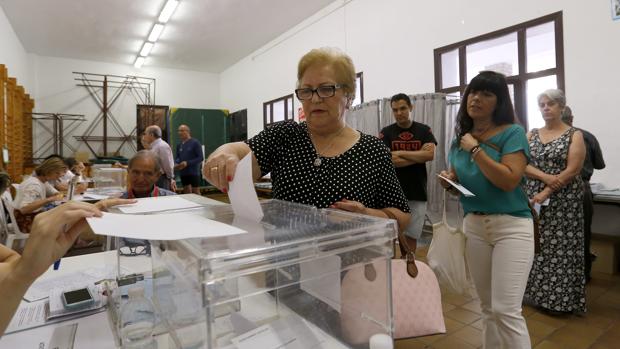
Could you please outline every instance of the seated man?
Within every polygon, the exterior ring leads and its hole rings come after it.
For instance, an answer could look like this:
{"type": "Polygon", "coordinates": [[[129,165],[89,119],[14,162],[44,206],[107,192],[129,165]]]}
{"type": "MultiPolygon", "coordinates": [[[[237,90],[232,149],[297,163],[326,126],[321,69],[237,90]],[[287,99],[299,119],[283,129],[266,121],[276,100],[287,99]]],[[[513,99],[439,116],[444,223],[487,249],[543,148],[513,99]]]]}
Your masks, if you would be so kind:
{"type": "Polygon", "coordinates": [[[153,152],[146,150],[141,150],[132,157],[128,163],[128,169],[127,182],[128,180],[127,190],[120,198],[139,198],[176,195],[171,191],[157,187],[156,183],[160,176],[160,168],[157,156],[153,152]]]}
{"type": "MultiPolygon", "coordinates": [[[[175,195],[174,192],[155,186],[161,174],[160,168],[157,156],[152,152],[148,150],[140,150],[128,161],[127,190],[121,197],[127,199],[175,195]]],[[[144,253],[150,254],[150,244],[145,240],[122,238],[123,244],[128,248],[130,252],[125,254],[133,255],[135,251],[141,247],[145,247],[144,253]]],[[[121,254],[125,253],[121,247],[121,254]]]]}

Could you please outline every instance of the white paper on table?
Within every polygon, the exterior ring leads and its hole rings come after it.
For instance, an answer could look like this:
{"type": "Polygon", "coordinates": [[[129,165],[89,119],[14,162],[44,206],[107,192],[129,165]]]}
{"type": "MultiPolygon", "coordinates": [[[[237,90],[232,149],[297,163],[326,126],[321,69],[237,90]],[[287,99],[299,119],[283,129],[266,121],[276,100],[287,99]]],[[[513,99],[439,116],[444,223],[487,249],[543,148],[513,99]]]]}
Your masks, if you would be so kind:
{"type": "Polygon", "coordinates": [[[30,302],[36,301],[41,299],[48,298],[51,290],[58,289],[70,289],[77,286],[82,287],[94,284],[95,283],[104,279],[114,278],[116,275],[116,268],[109,266],[103,266],[67,274],[56,277],[39,280],[35,281],[29,288],[23,298],[30,302]]]}
{"type": "Polygon", "coordinates": [[[103,217],[91,217],[86,219],[95,234],[115,236],[129,238],[155,240],[175,240],[191,238],[204,238],[233,235],[247,232],[227,224],[215,221],[196,214],[187,213],[183,212],[179,213],[144,215],[131,215],[103,212],[103,217]]]}
{"type": "Polygon", "coordinates": [[[171,210],[185,209],[192,208],[201,207],[204,205],[176,196],[172,195],[170,196],[164,196],[144,198],[137,199],[136,204],[123,205],[117,206],[120,211],[129,214],[134,214],[156,212],[171,210]]]}
{"type": "Polygon", "coordinates": [[[107,195],[102,195],[91,193],[86,192],[81,196],[86,199],[99,200],[103,200],[109,198],[109,196],[107,195]]]}
{"type": "Polygon", "coordinates": [[[47,349],[51,348],[48,344],[57,328],[69,324],[75,324],[80,323],[76,335],[74,348],[105,349],[116,348],[115,343],[115,338],[109,325],[108,312],[101,311],[90,315],[81,314],[77,320],[73,317],[62,318],[62,321],[47,321],[44,326],[10,334],[6,334],[0,338],[0,348],[43,348],[47,349]]]}
{"type": "Polygon", "coordinates": [[[238,349],[254,349],[258,348],[265,349],[298,349],[319,348],[326,342],[326,338],[313,326],[297,316],[294,315],[281,318],[269,324],[258,327],[239,336],[232,338],[231,341],[238,349]]]}
{"type": "Polygon", "coordinates": [[[450,184],[465,196],[468,197],[472,197],[476,195],[474,194],[466,188],[460,184],[457,183],[439,174],[437,174],[438,177],[446,181],[450,184]]]}
{"type": "Polygon", "coordinates": [[[238,164],[233,179],[230,183],[228,195],[235,215],[238,216],[255,221],[259,221],[263,216],[262,208],[259,203],[257,194],[255,190],[252,175],[252,152],[249,152],[238,164]]]}
{"type": "Polygon", "coordinates": [[[46,324],[46,308],[47,300],[38,300],[40,301],[30,303],[23,301],[20,304],[5,332],[6,334],[31,328],[42,326],[46,324]]]}

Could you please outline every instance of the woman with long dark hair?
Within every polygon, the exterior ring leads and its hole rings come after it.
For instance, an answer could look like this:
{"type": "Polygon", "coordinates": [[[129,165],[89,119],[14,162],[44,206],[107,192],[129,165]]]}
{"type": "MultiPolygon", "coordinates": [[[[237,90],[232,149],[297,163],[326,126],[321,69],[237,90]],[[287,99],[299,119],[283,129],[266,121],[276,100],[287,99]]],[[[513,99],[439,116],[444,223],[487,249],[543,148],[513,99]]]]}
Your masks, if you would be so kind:
{"type": "MultiPolygon", "coordinates": [[[[466,254],[469,269],[481,302],[483,326],[483,348],[531,348],[527,325],[521,313],[522,301],[534,253],[533,223],[527,197],[521,187],[529,156],[529,147],[524,129],[516,123],[514,111],[504,75],[486,70],[473,78],[465,91],[457,117],[456,136],[449,153],[450,169],[440,174],[463,185],[476,195],[472,197],[461,196],[460,200],[465,214],[464,231],[467,237],[466,254]]],[[[455,192],[447,181],[441,180],[442,186],[451,192],[455,192]]]]}

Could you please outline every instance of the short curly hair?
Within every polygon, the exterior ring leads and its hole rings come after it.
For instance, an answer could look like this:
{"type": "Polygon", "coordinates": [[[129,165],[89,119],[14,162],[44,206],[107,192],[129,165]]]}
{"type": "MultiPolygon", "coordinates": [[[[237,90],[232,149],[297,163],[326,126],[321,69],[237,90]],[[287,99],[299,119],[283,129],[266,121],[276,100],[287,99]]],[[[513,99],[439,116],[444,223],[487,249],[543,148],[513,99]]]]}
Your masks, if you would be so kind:
{"type": "Polygon", "coordinates": [[[298,64],[297,83],[297,87],[300,87],[302,77],[308,68],[315,65],[330,65],[335,71],[335,78],[338,84],[342,85],[346,96],[350,98],[354,98],[356,93],[356,74],[354,65],[352,59],[345,53],[339,49],[328,47],[323,47],[321,48],[313,49],[304,55],[300,60],[298,64]]]}
{"type": "Polygon", "coordinates": [[[551,100],[557,103],[562,109],[566,107],[566,99],[565,95],[563,91],[558,89],[548,89],[538,95],[537,100],[538,104],[544,96],[551,100]]]}

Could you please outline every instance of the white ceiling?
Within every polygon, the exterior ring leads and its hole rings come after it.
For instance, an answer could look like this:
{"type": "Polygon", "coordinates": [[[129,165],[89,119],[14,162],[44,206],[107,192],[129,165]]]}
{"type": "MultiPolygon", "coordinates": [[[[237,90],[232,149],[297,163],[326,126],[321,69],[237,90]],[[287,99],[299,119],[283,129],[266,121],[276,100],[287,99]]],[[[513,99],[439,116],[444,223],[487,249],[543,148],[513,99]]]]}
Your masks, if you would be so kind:
{"type": "MultiPolygon", "coordinates": [[[[179,5],[144,65],[219,73],[225,69],[331,3],[336,0],[180,0],[179,5]]],[[[136,56],[156,20],[166,0],[0,0],[0,4],[12,26],[27,52],[41,55],[126,64],[133,64],[136,56]]]]}

